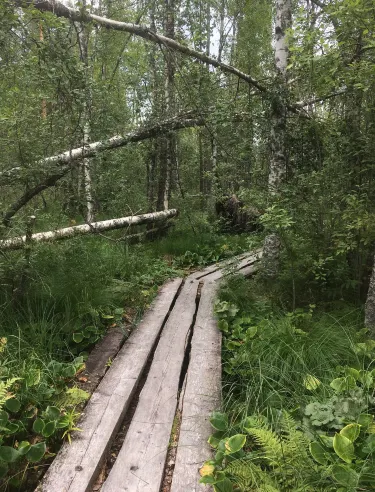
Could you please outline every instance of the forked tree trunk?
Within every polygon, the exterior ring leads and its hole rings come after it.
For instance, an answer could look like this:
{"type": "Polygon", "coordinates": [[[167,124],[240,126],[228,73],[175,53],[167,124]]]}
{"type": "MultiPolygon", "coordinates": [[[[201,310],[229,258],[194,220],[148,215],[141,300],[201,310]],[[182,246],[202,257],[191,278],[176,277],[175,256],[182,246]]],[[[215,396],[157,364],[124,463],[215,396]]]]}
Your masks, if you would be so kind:
{"type": "MultiPolygon", "coordinates": [[[[291,0],[276,0],[276,10],[274,44],[275,48],[275,59],[277,88],[274,94],[271,107],[270,160],[268,186],[269,192],[271,196],[277,195],[281,192],[281,188],[286,176],[286,159],[285,148],[286,120],[287,106],[286,102],[287,80],[287,68],[289,51],[287,41],[286,32],[291,26],[291,0]]],[[[274,279],[277,275],[279,270],[279,266],[281,242],[278,234],[269,234],[264,241],[263,260],[263,272],[265,277],[270,280],[274,279]]]]}

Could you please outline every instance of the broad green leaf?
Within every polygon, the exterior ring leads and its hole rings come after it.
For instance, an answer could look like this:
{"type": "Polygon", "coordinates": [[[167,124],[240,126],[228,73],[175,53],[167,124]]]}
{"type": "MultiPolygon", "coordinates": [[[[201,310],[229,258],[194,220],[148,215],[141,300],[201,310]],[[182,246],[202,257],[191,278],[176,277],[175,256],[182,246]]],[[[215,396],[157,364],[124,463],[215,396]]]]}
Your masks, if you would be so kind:
{"type": "Polygon", "coordinates": [[[346,386],[345,382],[346,378],[342,377],[341,378],[337,378],[333,380],[330,384],[330,385],[335,391],[340,392],[344,391],[346,386]]]}
{"type": "Polygon", "coordinates": [[[43,436],[48,438],[49,437],[55,432],[56,428],[56,422],[54,421],[50,421],[52,422],[49,422],[45,425],[43,430],[42,433],[43,436]]]}
{"type": "Polygon", "coordinates": [[[354,446],[351,440],[344,436],[340,434],[335,434],[333,441],[333,448],[336,453],[341,459],[347,463],[351,463],[355,457],[354,450],[354,446]]]}
{"type": "Polygon", "coordinates": [[[227,453],[232,454],[237,452],[241,450],[244,446],[246,442],[246,436],[241,434],[238,434],[233,436],[226,440],[225,446],[227,453]]]}
{"type": "Polygon", "coordinates": [[[218,482],[214,485],[214,491],[217,492],[233,492],[233,486],[231,482],[228,478],[226,478],[222,481],[218,482]]]}
{"type": "Polygon", "coordinates": [[[359,374],[360,374],[358,380],[362,383],[364,387],[369,388],[371,387],[374,381],[372,374],[370,371],[361,370],[359,374]]]}
{"type": "Polygon", "coordinates": [[[84,337],[83,333],[79,332],[73,334],[73,341],[76,343],[81,343],[83,341],[84,337]]]}
{"type": "Polygon", "coordinates": [[[22,456],[26,454],[29,450],[31,446],[31,444],[27,441],[21,441],[18,447],[18,451],[22,456]]]}
{"type": "Polygon", "coordinates": [[[6,399],[5,406],[9,411],[13,413],[17,413],[19,410],[21,406],[21,404],[18,399],[14,398],[11,398],[7,400],[6,399]]]}
{"type": "Polygon", "coordinates": [[[33,426],[33,431],[39,434],[42,434],[45,424],[44,422],[41,418],[38,418],[34,421],[33,426]]]}
{"type": "Polygon", "coordinates": [[[320,443],[316,442],[312,442],[310,445],[310,452],[315,461],[322,465],[327,465],[327,464],[329,460],[329,454],[320,443]]]}
{"type": "Polygon", "coordinates": [[[53,421],[58,420],[60,416],[60,412],[59,408],[52,406],[48,406],[45,411],[45,415],[48,420],[53,421]]]}
{"type": "Polygon", "coordinates": [[[9,416],[7,412],[3,410],[1,410],[0,413],[0,426],[5,426],[9,419],[9,416]]]}
{"type": "Polygon", "coordinates": [[[210,436],[208,440],[208,443],[215,449],[218,447],[219,443],[223,437],[224,433],[219,431],[210,436]]]}
{"type": "Polygon", "coordinates": [[[12,463],[14,462],[21,456],[19,452],[14,448],[10,446],[0,446],[0,460],[1,460],[7,463],[12,463]]]}
{"type": "Polygon", "coordinates": [[[26,455],[27,460],[32,463],[40,461],[43,457],[46,451],[46,446],[45,442],[40,442],[40,443],[32,445],[26,455]]]}
{"type": "Polygon", "coordinates": [[[227,349],[232,351],[237,349],[238,347],[242,345],[240,342],[234,341],[229,341],[226,345],[226,347],[227,349]]]}
{"type": "Polygon", "coordinates": [[[67,416],[63,416],[59,418],[59,419],[56,423],[56,428],[64,428],[69,426],[70,421],[68,417],[67,416]]]}
{"type": "Polygon", "coordinates": [[[321,381],[317,378],[312,375],[308,374],[304,379],[304,386],[310,391],[316,390],[320,385],[321,383],[321,381]]]}
{"type": "Polygon", "coordinates": [[[341,435],[346,437],[347,438],[352,442],[354,442],[358,437],[360,433],[360,430],[361,426],[355,422],[344,427],[340,432],[341,435]]]}
{"type": "Polygon", "coordinates": [[[373,422],[374,420],[374,416],[370,414],[360,414],[358,418],[358,424],[366,428],[370,426],[373,422]]]}
{"type": "Polygon", "coordinates": [[[330,449],[333,449],[333,437],[324,435],[321,435],[319,436],[324,446],[330,449]]]}
{"type": "Polygon", "coordinates": [[[250,326],[246,331],[246,337],[247,339],[251,339],[254,338],[257,333],[258,329],[258,327],[256,326],[250,326]]]}
{"type": "Polygon", "coordinates": [[[335,464],[332,469],[332,475],[335,481],[341,485],[348,487],[357,487],[359,479],[359,475],[352,469],[349,466],[341,464],[335,464]]]}
{"type": "Polygon", "coordinates": [[[215,455],[215,462],[219,463],[220,465],[225,456],[225,452],[221,450],[218,450],[215,455]]]}
{"type": "Polygon", "coordinates": [[[356,387],[356,381],[353,376],[349,375],[349,376],[334,379],[330,384],[330,385],[333,389],[339,393],[353,389],[356,387]]]}
{"type": "Polygon", "coordinates": [[[19,425],[15,423],[11,422],[10,424],[9,421],[6,427],[9,434],[13,434],[19,431],[19,425]]]}
{"type": "Polygon", "coordinates": [[[221,319],[220,321],[219,319],[218,326],[219,330],[225,333],[228,333],[229,329],[229,325],[227,321],[223,319],[221,319]]]}
{"type": "Polygon", "coordinates": [[[357,369],[350,367],[346,367],[345,370],[345,375],[348,376],[352,376],[355,380],[359,380],[360,378],[360,373],[357,369]]]}
{"type": "Polygon", "coordinates": [[[228,426],[228,419],[227,415],[219,412],[214,412],[210,420],[211,424],[216,430],[223,431],[227,430],[228,426]]]}
{"type": "Polygon", "coordinates": [[[205,475],[200,479],[200,483],[205,484],[211,485],[215,483],[216,481],[216,479],[211,475],[205,475]]]}

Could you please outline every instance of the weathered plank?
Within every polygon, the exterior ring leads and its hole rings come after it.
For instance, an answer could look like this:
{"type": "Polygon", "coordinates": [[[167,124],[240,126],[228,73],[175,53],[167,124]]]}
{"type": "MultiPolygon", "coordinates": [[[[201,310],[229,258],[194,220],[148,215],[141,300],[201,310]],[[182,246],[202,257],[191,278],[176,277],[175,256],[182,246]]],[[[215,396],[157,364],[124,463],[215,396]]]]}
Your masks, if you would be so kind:
{"type": "Polygon", "coordinates": [[[225,260],[220,261],[214,264],[208,266],[202,270],[198,270],[190,275],[190,278],[193,279],[199,280],[219,270],[229,266],[237,262],[249,257],[249,253],[247,252],[225,260]]]}
{"type": "Polygon", "coordinates": [[[146,382],[139,397],[138,405],[117,459],[103,487],[101,492],[159,492],[163,475],[168,446],[177,404],[181,371],[190,330],[193,322],[196,309],[196,296],[199,282],[188,278],[177,300],[174,308],[164,328],[155,353],[146,382]]]}
{"type": "Polygon", "coordinates": [[[187,374],[185,391],[182,397],[182,419],[178,444],[176,462],[172,480],[171,492],[188,492],[208,491],[206,486],[199,484],[199,469],[205,460],[209,459],[212,453],[207,440],[212,431],[209,421],[211,413],[220,406],[221,392],[221,335],[217,328],[213,310],[214,300],[218,284],[208,277],[205,282],[201,292],[201,297],[192,340],[190,361],[187,374]]]}
{"type": "Polygon", "coordinates": [[[49,469],[37,490],[44,492],[88,492],[105,457],[108,449],[122,421],[140,377],[171,308],[181,284],[182,279],[176,279],[164,285],[149,311],[122,348],[105,376],[92,396],[78,425],[82,432],[76,433],[71,445],[64,445],[49,469]]]}

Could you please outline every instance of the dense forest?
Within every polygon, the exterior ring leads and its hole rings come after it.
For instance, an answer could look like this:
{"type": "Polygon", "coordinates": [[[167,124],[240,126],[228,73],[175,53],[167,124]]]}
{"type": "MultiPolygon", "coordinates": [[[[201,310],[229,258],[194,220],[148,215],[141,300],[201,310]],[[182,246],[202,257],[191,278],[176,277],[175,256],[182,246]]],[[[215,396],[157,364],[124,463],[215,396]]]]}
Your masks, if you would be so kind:
{"type": "Polygon", "coordinates": [[[201,468],[201,482],[217,492],[246,491],[336,491],[375,490],[375,186],[375,7],[372,0],[69,0],[1,0],[0,11],[0,491],[33,490],[63,442],[73,440],[79,415],[91,392],[81,375],[90,352],[111,329],[121,327],[124,340],[143,316],[163,283],[218,261],[263,248],[258,273],[247,279],[233,273],[222,282],[214,308],[222,339],[222,405],[212,416],[213,435],[208,439],[215,456],[201,468]]]}

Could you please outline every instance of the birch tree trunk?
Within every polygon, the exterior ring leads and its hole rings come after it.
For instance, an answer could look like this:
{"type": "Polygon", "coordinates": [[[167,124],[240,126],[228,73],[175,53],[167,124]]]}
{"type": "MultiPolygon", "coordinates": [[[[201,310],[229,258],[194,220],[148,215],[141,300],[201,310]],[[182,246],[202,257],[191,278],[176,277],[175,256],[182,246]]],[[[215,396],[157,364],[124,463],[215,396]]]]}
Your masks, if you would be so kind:
{"type": "MultiPolygon", "coordinates": [[[[82,134],[82,142],[83,148],[86,148],[90,142],[90,136],[91,130],[90,126],[92,97],[91,90],[91,83],[92,75],[89,62],[89,55],[88,51],[89,39],[89,28],[83,22],[78,25],[78,35],[80,50],[80,58],[85,67],[85,73],[86,77],[85,86],[85,100],[83,106],[83,110],[82,119],[83,123],[82,134]]],[[[85,214],[86,222],[91,223],[94,219],[94,210],[92,192],[92,182],[90,160],[88,157],[84,157],[79,170],[78,187],[78,195],[80,195],[81,187],[81,180],[80,178],[82,175],[85,200],[86,213],[85,214]]],[[[86,1],[84,0],[83,7],[86,7],[86,1]]]]}
{"type": "Polygon", "coordinates": [[[38,233],[30,235],[30,234],[0,241],[0,251],[20,249],[33,242],[46,242],[74,237],[78,235],[84,235],[90,233],[96,233],[123,228],[125,227],[145,224],[163,221],[176,216],[178,212],[175,208],[171,210],[119,218],[64,228],[56,230],[38,233]]]}
{"type": "Polygon", "coordinates": [[[374,261],[373,268],[371,276],[370,281],[365,307],[365,325],[370,331],[372,337],[375,337],[375,254],[374,257],[374,261]]]}
{"type": "MultiPolygon", "coordinates": [[[[286,174],[286,157],[285,150],[286,121],[287,105],[286,101],[287,83],[287,68],[289,51],[287,41],[286,32],[291,26],[291,12],[292,4],[291,0],[276,0],[276,8],[274,42],[276,75],[276,85],[274,94],[272,98],[271,117],[270,149],[271,153],[270,158],[268,186],[270,197],[280,194],[282,185],[285,180],[286,174]]],[[[270,234],[265,239],[263,253],[263,270],[265,277],[271,280],[277,276],[279,270],[279,266],[281,243],[278,234],[270,234]]]]}
{"type": "MultiPolygon", "coordinates": [[[[172,174],[176,167],[176,137],[172,132],[166,136],[163,145],[165,151],[161,154],[159,188],[157,210],[169,209],[169,201],[171,193],[172,179],[172,174]]],[[[166,117],[170,117],[175,112],[175,95],[174,80],[175,70],[174,53],[167,48],[165,51],[165,88],[164,92],[166,117]]],[[[174,39],[175,35],[175,0],[165,0],[165,35],[170,39],[174,39]]]]}

